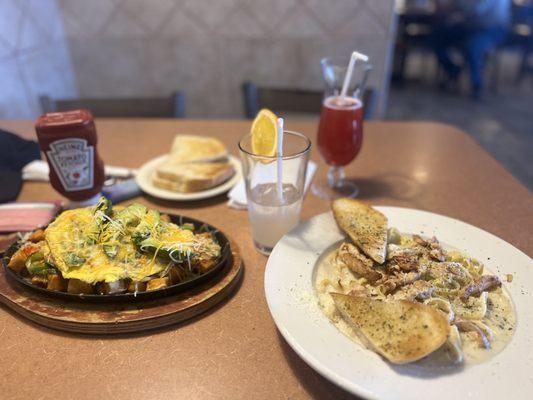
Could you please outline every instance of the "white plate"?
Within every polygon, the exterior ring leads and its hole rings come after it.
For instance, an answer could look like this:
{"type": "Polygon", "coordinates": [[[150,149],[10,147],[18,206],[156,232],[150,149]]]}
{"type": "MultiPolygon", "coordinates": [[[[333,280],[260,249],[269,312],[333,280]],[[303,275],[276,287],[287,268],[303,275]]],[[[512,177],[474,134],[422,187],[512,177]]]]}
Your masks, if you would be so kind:
{"type": "Polygon", "coordinates": [[[507,273],[513,274],[514,279],[512,283],[503,282],[515,305],[517,314],[517,328],[512,340],[502,352],[484,363],[445,371],[424,371],[408,365],[396,366],[388,363],[372,351],[363,348],[342,334],[327,318],[318,306],[313,284],[315,266],[320,255],[344,237],[338,228],[331,213],[322,214],[300,225],[287,234],[275,247],[268,260],[265,275],[265,290],[269,309],[280,332],[293,349],[314,369],[328,379],[354,394],[373,399],[453,399],[466,398],[493,399],[531,399],[533,394],[533,291],[533,264],[530,257],[496,236],[461,221],[427,212],[411,209],[391,207],[375,207],[388,217],[390,226],[394,226],[404,233],[416,233],[429,236],[434,235],[444,244],[464,251],[483,262],[488,269],[502,277],[507,273]]]}
{"type": "Polygon", "coordinates": [[[168,156],[162,155],[147,162],[140,168],[136,176],[137,183],[143,191],[155,197],[168,200],[187,201],[210,198],[226,192],[233,188],[241,178],[242,174],[241,163],[236,157],[229,155],[228,159],[235,168],[235,173],[230,179],[215,187],[202,191],[190,193],[184,193],[176,192],[155,187],[152,183],[152,176],[156,167],[165,161],[168,156]]]}

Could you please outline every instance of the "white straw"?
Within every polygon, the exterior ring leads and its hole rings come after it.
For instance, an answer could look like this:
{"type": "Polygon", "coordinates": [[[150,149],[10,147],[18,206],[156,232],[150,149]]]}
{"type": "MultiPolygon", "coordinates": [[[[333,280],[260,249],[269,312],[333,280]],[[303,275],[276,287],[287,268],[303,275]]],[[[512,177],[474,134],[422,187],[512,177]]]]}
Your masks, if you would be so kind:
{"type": "Polygon", "coordinates": [[[284,122],[283,118],[278,118],[277,123],[277,191],[279,200],[281,206],[283,203],[283,190],[282,169],[283,142],[283,136],[284,122]]]}
{"type": "Polygon", "coordinates": [[[351,80],[356,61],[357,60],[361,60],[366,62],[370,59],[365,55],[356,51],[353,51],[347,69],[342,88],[340,97],[345,98],[348,90],[349,84],[351,80]]]}

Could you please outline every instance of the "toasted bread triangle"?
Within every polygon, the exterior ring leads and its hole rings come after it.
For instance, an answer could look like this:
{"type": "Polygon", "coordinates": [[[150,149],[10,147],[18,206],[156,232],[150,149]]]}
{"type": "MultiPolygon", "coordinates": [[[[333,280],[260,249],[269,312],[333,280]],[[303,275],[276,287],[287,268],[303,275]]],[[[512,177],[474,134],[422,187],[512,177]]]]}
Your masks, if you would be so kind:
{"type": "Polygon", "coordinates": [[[362,202],[353,199],[345,198],[341,198],[334,201],[332,207],[335,219],[340,227],[363,252],[369,257],[380,264],[384,263],[386,254],[387,234],[388,221],[385,215],[362,202]]]}
{"type": "Polygon", "coordinates": [[[397,364],[404,364],[418,360],[433,352],[445,343],[450,329],[449,323],[444,315],[430,306],[407,301],[383,301],[362,297],[358,297],[335,293],[331,293],[336,306],[344,318],[358,333],[363,335],[377,352],[391,362],[397,364]]]}
{"type": "Polygon", "coordinates": [[[172,160],[168,160],[157,167],[154,175],[152,179],[154,186],[169,190],[180,192],[195,192],[207,189],[218,185],[226,181],[234,175],[235,171],[233,165],[228,162],[196,163],[177,163],[172,160]]]}
{"type": "Polygon", "coordinates": [[[223,160],[227,158],[228,153],[223,143],[218,139],[214,137],[206,137],[194,135],[178,134],[174,138],[169,157],[173,161],[182,163],[189,162],[210,162],[223,160]]]}

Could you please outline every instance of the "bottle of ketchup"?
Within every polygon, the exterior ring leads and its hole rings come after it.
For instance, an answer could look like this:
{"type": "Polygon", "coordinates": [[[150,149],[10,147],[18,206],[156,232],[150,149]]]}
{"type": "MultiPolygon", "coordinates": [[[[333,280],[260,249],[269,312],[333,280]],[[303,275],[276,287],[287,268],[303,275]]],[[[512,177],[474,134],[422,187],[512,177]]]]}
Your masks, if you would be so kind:
{"type": "Polygon", "coordinates": [[[88,205],[96,203],[105,178],[104,171],[104,165],[97,152],[97,137],[92,114],[87,110],[80,109],[71,111],[46,113],[39,117],[35,126],[40,148],[45,155],[49,165],[49,175],[52,186],[64,196],[73,201],[88,205]]]}

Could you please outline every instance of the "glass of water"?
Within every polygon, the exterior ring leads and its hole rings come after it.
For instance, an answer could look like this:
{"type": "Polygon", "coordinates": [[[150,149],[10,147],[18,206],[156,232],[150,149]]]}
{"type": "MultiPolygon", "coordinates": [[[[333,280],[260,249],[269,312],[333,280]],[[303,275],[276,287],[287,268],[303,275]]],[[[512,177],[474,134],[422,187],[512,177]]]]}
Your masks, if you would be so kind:
{"type": "Polygon", "coordinates": [[[243,166],[243,171],[246,189],[248,209],[254,243],[259,252],[268,255],[281,237],[299,223],[304,190],[305,179],[311,144],[310,140],[301,133],[290,131],[284,131],[283,140],[283,154],[281,158],[256,154],[252,151],[251,134],[244,136],[239,143],[239,147],[243,166]],[[278,184],[278,175],[281,175],[281,185],[278,184]],[[282,165],[280,174],[278,167],[278,161],[282,165]]]}

